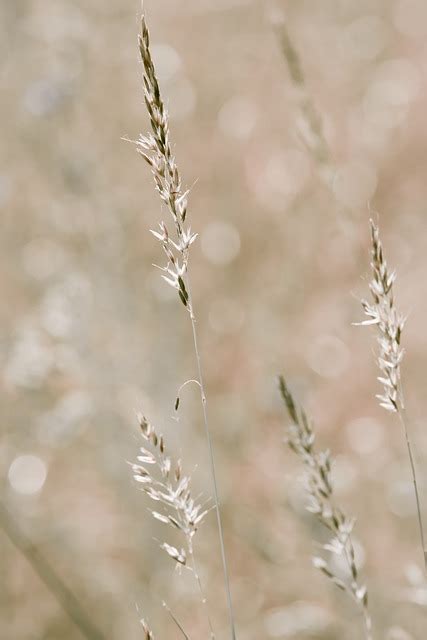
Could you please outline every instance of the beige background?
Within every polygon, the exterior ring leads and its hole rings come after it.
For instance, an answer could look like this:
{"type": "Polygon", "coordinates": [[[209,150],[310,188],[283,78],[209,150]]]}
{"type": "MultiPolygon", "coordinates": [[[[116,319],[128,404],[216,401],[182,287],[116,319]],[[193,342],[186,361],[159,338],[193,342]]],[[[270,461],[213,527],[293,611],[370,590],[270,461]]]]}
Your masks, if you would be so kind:
{"type": "MultiPolygon", "coordinates": [[[[361,623],[351,604],[311,567],[312,542],[323,535],[305,511],[298,463],[282,443],[285,421],[276,390],[275,374],[282,370],[317,422],[320,442],[334,451],[337,495],[346,510],[357,517],[356,535],[378,638],[405,640],[425,637],[427,589],[422,573],[411,483],[403,438],[397,423],[377,407],[372,332],[350,325],[362,316],[358,299],[367,290],[369,206],[378,213],[389,262],[398,268],[398,305],[409,317],[405,334],[404,381],[423,487],[427,440],[425,429],[427,181],[426,131],[427,5],[423,0],[283,0],[275,4],[252,0],[161,0],[146,2],[155,59],[168,106],[178,161],[191,192],[189,212],[193,229],[201,235],[192,250],[191,271],[216,452],[239,638],[361,639],[361,623]],[[327,160],[321,163],[307,144],[306,107],[314,104],[322,119],[328,148],[327,160]],[[292,83],[276,32],[283,20],[305,71],[305,88],[292,83]]],[[[165,598],[195,638],[208,637],[192,581],[177,574],[156,541],[166,532],[149,517],[146,500],[133,484],[127,462],[135,457],[139,441],[134,410],[144,409],[191,472],[196,489],[210,492],[197,387],[187,387],[182,397],[179,423],[172,418],[177,387],[196,373],[188,317],[151,265],[161,260],[158,245],[148,232],[162,215],[147,167],[121,136],[135,137],[149,126],[143,105],[136,43],[138,3],[119,0],[3,0],[0,6],[0,88],[1,92],[0,207],[1,375],[0,489],[2,502],[72,590],[93,622],[111,640],[142,638],[135,603],[148,616],[160,639],[180,637],[160,605],[165,598]]],[[[0,637],[5,640],[77,640],[81,635],[24,558],[0,530],[0,637]]],[[[198,536],[198,553],[219,636],[226,637],[224,601],[214,519],[211,514],[198,536]]]]}

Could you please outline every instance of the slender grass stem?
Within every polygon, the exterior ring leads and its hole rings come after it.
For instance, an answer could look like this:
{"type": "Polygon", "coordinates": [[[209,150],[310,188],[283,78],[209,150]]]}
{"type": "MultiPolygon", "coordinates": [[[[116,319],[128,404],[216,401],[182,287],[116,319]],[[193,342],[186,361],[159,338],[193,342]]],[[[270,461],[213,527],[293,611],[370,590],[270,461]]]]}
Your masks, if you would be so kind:
{"type": "MultiPolygon", "coordinates": [[[[346,591],[360,609],[362,613],[365,632],[365,640],[373,640],[372,627],[372,619],[366,601],[357,597],[357,591],[360,587],[354,578],[355,567],[354,556],[354,547],[351,535],[349,532],[343,543],[343,556],[348,567],[349,575],[353,577],[353,582],[351,586],[346,586],[346,591]]],[[[333,511],[338,512],[335,502],[331,496],[330,503],[333,511]]],[[[334,527],[327,527],[333,534],[334,532],[334,527]]]]}
{"type": "Polygon", "coordinates": [[[208,622],[210,632],[210,636],[211,640],[215,640],[215,635],[211,619],[210,614],[207,598],[204,589],[197,567],[192,541],[191,538],[188,542],[188,547],[189,555],[191,559],[192,566],[192,570],[197,583],[199,589],[202,602],[206,610],[206,614],[208,622]]]}
{"type": "MultiPolygon", "coordinates": [[[[373,640],[372,629],[372,619],[370,615],[369,611],[366,605],[357,598],[352,591],[348,591],[356,603],[360,608],[362,612],[365,632],[365,640],[373,640]]],[[[351,576],[352,573],[352,566],[353,564],[347,548],[345,546],[345,557],[348,567],[351,576]]],[[[352,544],[351,541],[350,539],[350,544],[352,544]]]]}
{"type": "Polygon", "coordinates": [[[211,476],[215,508],[222,560],[224,578],[227,600],[230,627],[232,640],[236,640],[236,636],[234,616],[227,560],[226,556],[224,539],[222,521],[220,510],[219,496],[213,447],[209,425],[207,409],[207,401],[204,384],[200,353],[198,345],[198,341],[196,325],[196,319],[194,313],[192,301],[192,295],[189,275],[187,272],[187,288],[189,299],[189,305],[194,347],[198,373],[198,378],[200,386],[200,392],[203,414],[205,433],[207,441],[211,476]]]}
{"type": "Polygon", "coordinates": [[[163,602],[163,606],[166,610],[177,627],[185,639],[186,640],[190,640],[189,636],[186,632],[182,625],[179,621],[175,615],[166,603],[167,602],[163,602]]]}
{"type": "Polygon", "coordinates": [[[403,429],[408,452],[414,489],[416,504],[420,538],[423,554],[423,558],[425,570],[427,574],[427,552],[425,544],[425,539],[424,530],[421,512],[421,505],[417,480],[415,463],[406,417],[406,412],[404,408],[399,408],[398,414],[401,425],[403,429]]]}

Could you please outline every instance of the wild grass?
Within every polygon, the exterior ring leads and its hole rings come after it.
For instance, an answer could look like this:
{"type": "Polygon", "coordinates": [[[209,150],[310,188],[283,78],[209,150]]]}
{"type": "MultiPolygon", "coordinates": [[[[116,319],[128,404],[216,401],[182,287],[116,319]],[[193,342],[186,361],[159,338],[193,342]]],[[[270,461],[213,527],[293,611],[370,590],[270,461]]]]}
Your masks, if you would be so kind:
{"type": "Polygon", "coordinates": [[[372,622],[368,606],[368,591],[361,579],[356,560],[355,548],[352,538],[352,533],[355,523],[355,518],[347,515],[336,503],[332,477],[332,458],[329,450],[317,451],[314,427],[303,408],[298,406],[283,376],[279,376],[279,389],[291,422],[287,430],[286,442],[291,450],[299,457],[305,468],[305,482],[308,499],[307,510],[315,516],[319,522],[330,534],[330,538],[323,548],[329,555],[324,557],[317,556],[313,557],[313,565],[331,580],[336,586],[347,594],[361,611],[363,615],[366,640],[372,640],[372,622]],[[340,558],[346,569],[346,576],[338,575],[331,558],[340,558]]]}
{"type": "Polygon", "coordinates": [[[157,520],[180,532],[184,540],[185,547],[178,548],[165,540],[160,546],[174,562],[190,571],[196,581],[200,594],[202,603],[205,607],[211,638],[215,637],[206,596],[197,567],[194,549],[194,537],[198,529],[209,510],[207,503],[201,504],[199,500],[192,497],[191,482],[190,476],[183,474],[181,460],[175,461],[168,455],[163,435],[157,433],[156,428],[141,414],[139,420],[141,434],[149,449],[141,447],[136,462],[131,466],[135,479],[141,486],[146,495],[156,504],[157,508],[151,510],[153,517],[157,520]]]}
{"type": "MultiPolygon", "coordinates": [[[[190,248],[198,236],[192,231],[187,219],[189,191],[185,189],[172,148],[168,113],[162,97],[150,48],[150,38],[146,20],[142,15],[139,49],[143,66],[143,82],[145,102],[152,130],[135,141],[137,149],[151,169],[156,191],[169,212],[172,223],[161,220],[158,229],[150,231],[160,244],[167,263],[158,267],[166,284],[175,290],[188,315],[191,325],[204,425],[208,446],[214,505],[220,542],[231,639],[236,639],[235,624],[219,503],[216,472],[201,361],[197,340],[196,319],[192,298],[189,269],[190,248]]],[[[315,427],[303,408],[297,404],[285,379],[279,377],[279,390],[290,420],[285,441],[303,464],[308,502],[307,509],[329,533],[329,540],[322,545],[324,553],[313,558],[313,563],[333,584],[347,595],[361,614],[365,640],[373,640],[374,634],[367,589],[358,564],[353,534],[356,519],[337,504],[332,473],[333,459],[329,450],[317,450],[315,427]]],[[[151,509],[153,517],[183,535],[183,546],[179,547],[163,540],[161,547],[176,564],[191,571],[199,588],[202,603],[206,606],[210,637],[215,638],[214,626],[211,620],[204,589],[195,564],[193,537],[208,512],[206,505],[193,498],[190,477],[182,473],[181,465],[167,453],[164,439],[143,415],[139,417],[141,432],[148,448],[141,447],[136,463],[132,465],[134,477],[150,500],[160,505],[161,509],[151,509]]],[[[427,563],[418,487],[411,445],[405,418],[400,366],[403,355],[401,342],[404,320],[396,309],[393,292],[395,273],[388,270],[377,226],[371,221],[372,280],[369,286],[373,302],[362,301],[368,319],[360,324],[377,326],[379,351],[377,359],[381,374],[379,378],[384,390],[378,397],[381,406],[398,415],[404,430],[411,466],[417,506],[421,541],[427,563]]],[[[299,59],[285,28],[281,25],[280,40],[293,82],[301,91],[301,111],[312,140],[311,152],[319,163],[329,162],[327,146],[318,114],[306,92],[305,82],[299,59]]],[[[142,622],[146,640],[155,637],[144,618],[142,622]]],[[[184,637],[190,637],[168,608],[168,610],[184,637]]]]}
{"type": "MultiPolygon", "coordinates": [[[[141,32],[138,39],[140,54],[143,66],[143,85],[145,102],[151,126],[151,132],[146,135],[141,135],[136,142],[137,150],[150,166],[156,188],[161,200],[166,206],[172,219],[172,234],[163,219],[159,224],[159,231],[150,231],[159,242],[166,257],[166,265],[158,267],[166,284],[175,289],[181,302],[188,313],[191,325],[197,370],[197,381],[200,391],[204,425],[209,457],[213,496],[223,569],[231,638],[235,640],[236,634],[228,568],[221,517],[214,455],[208,416],[206,395],[196,327],[196,318],[193,305],[189,271],[189,260],[190,248],[198,235],[193,233],[187,219],[188,201],[189,191],[184,188],[175,157],[172,151],[168,112],[163,101],[151,53],[149,32],[144,14],[141,19],[141,32]]],[[[193,558],[192,537],[188,532],[189,523],[185,509],[181,513],[181,521],[176,521],[187,533],[187,543],[190,554],[193,558]]],[[[185,564],[183,554],[168,545],[163,547],[179,564],[185,564]]],[[[152,487],[148,490],[150,498],[154,499],[155,491],[152,487]]],[[[210,636],[214,637],[212,624],[209,618],[210,636]]],[[[194,568],[202,593],[200,578],[194,568]]],[[[166,463],[162,459],[161,466],[166,463]]]]}
{"type": "Polygon", "coordinates": [[[380,405],[389,412],[397,414],[404,433],[410,464],[416,502],[419,532],[425,568],[427,572],[427,554],[414,456],[407,423],[402,381],[401,376],[401,368],[404,352],[401,342],[405,319],[396,306],[394,294],[394,285],[396,278],[396,272],[388,267],[380,237],[378,226],[371,219],[370,223],[371,233],[371,259],[372,277],[369,286],[373,302],[361,301],[364,311],[368,319],[358,324],[375,326],[377,330],[377,342],[379,347],[377,355],[377,362],[380,372],[378,379],[383,388],[383,392],[377,395],[380,405]]]}

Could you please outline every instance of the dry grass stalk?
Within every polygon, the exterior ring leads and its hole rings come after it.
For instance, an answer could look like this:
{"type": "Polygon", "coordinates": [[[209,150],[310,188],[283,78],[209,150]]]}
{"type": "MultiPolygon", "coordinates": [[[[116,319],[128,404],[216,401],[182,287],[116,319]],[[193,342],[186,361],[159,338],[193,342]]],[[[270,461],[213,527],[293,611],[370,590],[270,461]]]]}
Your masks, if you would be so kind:
{"type": "Polygon", "coordinates": [[[377,338],[379,346],[377,361],[381,374],[378,378],[383,387],[383,393],[377,395],[381,406],[392,413],[397,413],[404,432],[412,474],[417,510],[420,537],[424,559],[424,564],[427,571],[427,555],[414,457],[406,419],[404,398],[401,377],[401,364],[404,353],[401,343],[401,338],[405,321],[404,317],[399,313],[395,305],[393,286],[396,278],[396,271],[389,271],[379,234],[379,227],[370,219],[371,235],[371,257],[372,277],[369,286],[373,302],[361,301],[364,311],[368,319],[356,324],[365,325],[375,325],[377,329],[377,338]]]}
{"type": "Polygon", "coordinates": [[[348,575],[345,580],[337,575],[331,562],[323,557],[313,557],[313,565],[327,576],[336,586],[348,594],[363,614],[365,633],[366,640],[372,640],[372,624],[368,606],[368,595],[366,586],[362,584],[355,558],[355,552],[351,534],[356,520],[347,516],[335,503],[331,473],[331,456],[329,451],[317,451],[315,447],[315,434],[312,425],[303,408],[297,406],[282,375],[279,379],[279,389],[291,421],[288,431],[286,440],[289,447],[301,460],[305,468],[306,487],[309,498],[307,510],[315,515],[320,523],[331,533],[331,539],[323,546],[324,550],[343,559],[348,568],[348,575]]]}
{"type": "Polygon", "coordinates": [[[154,636],[146,620],[145,619],[141,619],[141,624],[143,628],[144,634],[144,639],[142,640],[154,640],[154,636]]]}
{"type": "Polygon", "coordinates": [[[329,147],[324,134],[322,119],[316,107],[308,89],[305,76],[299,55],[293,43],[286,27],[284,18],[280,14],[276,14],[273,20],[275,29],[291,80],[298,93],[300,117],[297,123],[299,133],[303,142],[316,161],[320,164],[329,164],[331,160],[329,147]]]}
{"type": "Polygon", "coordinates": [[[190,246],[197,237],[186,222],[187,217],[188,191],[183,189],[181,177],[171,147],[169,121],[169,117],[162,98],[151,53],[149,33],[144,15],[141,19],[141,33],[139,37],[139,49],[144,69],[143,80],[145,101],[151,124],[151,133],[136,140],[137,148],[151,168],[157,190],[161,199],[166,205],[171,215],[174,227],[173,238],[164,222],[160,222],[159,231],[151,231],[161,245],[167,259],[166,265],[160,268],[163,272],[163,278],[168,284],[177,290],[180,300],[188,310],[191,321],[195,355],[197,364],[205,431],[207,440],[214,501],[220,544],[231,636],[232,640],[236,638],[234,618],[220,510],[214,457],[207,412],[207,403],[197,338],[196,323],[192,302],[191,290],[188,270],[190,246]]]}
{"type": "Polygon", "coordinates": [[[186,640],[190,640],[189,636],[188,635],[179,621],[165,602],[163,602],[163,607],[165,608],[175,625],[177,627],[181,634],[185,639],[186,640]]]}
{"type": "Polygon", "coordinates": [[[395,306],[393,288],[396,277],[395,271],[389,271],[379,236],[379,229],[371,219],[371,226],[372,260],[371,264],[373,277],[369,285],[373,302],[362,301],[362,306],[368,319],[359,324],[364,325],[376,325],[378,330],[378,338],[379,350],[377,362],[382,375],[377,378],[383,386],[383,394],[377,396],[382,407],[391,412],[398,412],[404,408],[403,396],[401,389],[401,378],[400,367],[404,353],[401,343],[401,337],[404,325],[404,319],[398,312],[395,306]]]}
{"type": "Polygon", "coordinates": [[[133,474],[136,481],[141,484],[143,490],[150,499],[159,505],[160,510],[151,510],[153,517],[157,520],[181,532],[184,538],[186,547],[178,548],[164,541],[160,546],[177,565],[185,567],[191,571],[197,583],[203,604],[205,605],[211,638],[215,637],[207,605],[207,601],[197,568],[194,554],[193,539],[201,523],[208,512],[207,508],[192,497],[191,490],[191,477],[183,474],[180,459],[175,463],[167,453],[164,439],[162,435],[157,433],[154,427],[142,414],[138,416],[141,433],[149,448],[141,447],[136,463],[132,465],[133,474]]]}

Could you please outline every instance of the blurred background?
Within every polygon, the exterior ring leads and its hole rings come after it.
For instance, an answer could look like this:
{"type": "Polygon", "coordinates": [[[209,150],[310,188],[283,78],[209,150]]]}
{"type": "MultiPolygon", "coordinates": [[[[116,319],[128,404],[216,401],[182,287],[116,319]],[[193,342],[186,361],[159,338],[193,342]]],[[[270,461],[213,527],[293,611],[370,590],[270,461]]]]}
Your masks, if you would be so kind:
{"type": "MultiPolygon", "coordinates": [[[[286,421],[276,388],[275,374],[282,371],[315,420],[321,446],[333,449],[336,493],[345,510],[356,517],[357,554],[369,589],[376,639],[423,639],[427,623],[427,586],[422,568],[413,495],[404,440],[398,422],[377,407],[373,333],[350,324],[362,318],[359,298],[367,293],[370,209],[378,215],[388,259],[398,270],[398,306],[409,316],[405,333],[404,381],[425,506],[427,444],[425,379],[427,298],[426,143],[427,3],[423,0],[278,0],[146,0],[146,9],[159,77],[171,115],[172,134],[181,172],[191,190],[189,212],[192,228],[200,234],[190,258],[193,293],[211,417],[239,638],[352,640],[363,637],[360,617],[346,598],[310,566],[321,532],[306,511],[299,464],[283,443],[286,421]]],[[[1,425],[0,440],[0,635],[3,640],[134,639],[144,637],[138,618],[146,614],[159,639],[181,637],[161,603],[165,600],[194,639],[208,636],[192,580],[180,575],[158,545],[167,531],[150,517],[144,495],[135,487],[127,461],[135,459],[140,441],[135,411],[143,409],[193,476],[194,492],[211,493],[198,390],[194,384],[184,388],[177,420],[174,407],[178,386],[197,375],[190,326],[185,310],[151,265],[164,259],[149,231],[163,215],[147,166],[123,138],[148,130],[136,44],[139,4],[134,0],[2,0],[0,7],[0,72],[2,139],[0,154],[1,425]],[[35,572],[47,563],[67,588],[35,572]],[[62,600],[89,629],[82,633],[61,605],[62,600]]],[[[227,637],[225,602],[215,523],[212,513],[196,538],[198,556],[219,638],[227,637]]]]}

